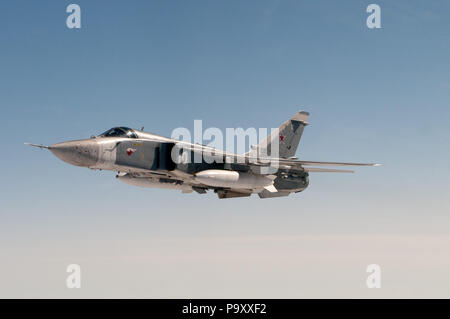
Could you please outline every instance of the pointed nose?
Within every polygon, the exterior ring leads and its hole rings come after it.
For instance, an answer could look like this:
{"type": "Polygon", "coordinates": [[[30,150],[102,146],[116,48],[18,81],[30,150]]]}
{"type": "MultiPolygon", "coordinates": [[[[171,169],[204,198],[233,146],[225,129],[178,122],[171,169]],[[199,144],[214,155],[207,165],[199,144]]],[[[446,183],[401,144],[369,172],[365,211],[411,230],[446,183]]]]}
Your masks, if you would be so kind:
{"type": "Polygon", "coordinates": [[[52,153],[57,157],[63,161],[73,165],[85,167],[94,167],[98,160],[98,156],[99,146],[95,140],[80,140],[74,141],[64,142],[52,145],[49,148],[52,153]]]}

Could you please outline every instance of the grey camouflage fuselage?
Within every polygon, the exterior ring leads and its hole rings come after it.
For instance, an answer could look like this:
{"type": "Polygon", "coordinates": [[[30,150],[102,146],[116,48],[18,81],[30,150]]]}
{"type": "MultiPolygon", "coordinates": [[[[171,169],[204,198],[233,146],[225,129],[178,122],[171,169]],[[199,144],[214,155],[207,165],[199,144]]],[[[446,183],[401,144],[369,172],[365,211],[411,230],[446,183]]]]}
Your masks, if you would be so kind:
{"type": "Polygon", "coordinates": [[[178,189],[185,193],[195,191],[202,194],[209,190],[214,190],[220,198],[243,197],[256,193],[262,198],[286,196],[293,192],[303,191],[309,184],[309,172],[350,172],[352,171],[321,168],[314,168],[308,166],[341,165],[376,165],[370,164],[298,161],[294,156],[309,114],[305,112],[298,112],[256,147],[256,152],[251,151],[241,155],[218,150],[202,145],[185,142],[124,127],[116,127],[98,136],[87,139],[64,142],[49,146],[31,145],[48,149],[61,160],[70,164],[97,170],[109,170],[118,172],[117,177],[120,181],[136,186],[156,188],[178,189]]]}

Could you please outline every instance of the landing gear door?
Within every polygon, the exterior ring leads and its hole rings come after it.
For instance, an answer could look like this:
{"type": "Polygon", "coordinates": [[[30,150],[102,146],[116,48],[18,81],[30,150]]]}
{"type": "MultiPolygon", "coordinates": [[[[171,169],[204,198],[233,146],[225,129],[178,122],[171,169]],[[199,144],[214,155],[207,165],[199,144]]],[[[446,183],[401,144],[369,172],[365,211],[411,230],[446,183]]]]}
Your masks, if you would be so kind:
{"type": "Polygon", "coordinates": [[[143,169],[154,170],[158,168],[159,164],[159,153],[160,143],[151,141],[146,141],[132,140],[130,141],[122,141],[118,143],[117,147],[116,160],[116,164],[130,167],[143,169]]]}

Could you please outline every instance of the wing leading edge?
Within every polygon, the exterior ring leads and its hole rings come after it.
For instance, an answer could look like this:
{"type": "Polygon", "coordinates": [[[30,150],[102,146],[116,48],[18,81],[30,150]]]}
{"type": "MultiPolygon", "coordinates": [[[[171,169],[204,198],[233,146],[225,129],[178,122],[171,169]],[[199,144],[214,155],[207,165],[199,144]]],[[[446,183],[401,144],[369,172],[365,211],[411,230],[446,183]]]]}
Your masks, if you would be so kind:
{"type": "Polygon", "coordinates": [[[352,170],[334,169],[324,168],[306,167],[303,169],[307,172],[329,172],[346,173],[354,173],[354,171],[352,170]]]}

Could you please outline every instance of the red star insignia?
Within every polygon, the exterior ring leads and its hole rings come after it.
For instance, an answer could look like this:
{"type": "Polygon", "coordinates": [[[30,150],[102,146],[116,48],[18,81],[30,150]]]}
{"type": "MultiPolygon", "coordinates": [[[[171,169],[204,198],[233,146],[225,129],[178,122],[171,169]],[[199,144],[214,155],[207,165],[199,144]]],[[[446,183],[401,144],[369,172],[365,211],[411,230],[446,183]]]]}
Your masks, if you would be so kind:
{"type": "Polygon", "coordinates": [[[280,141],[284,141],[284,136],[282,135],[279,136],[280,140],[280,141]]]}
{"type": "Polygon", "coordinates": [[[128,148],[126,151],[127,155],[130,156],[136,151],[136,149],[128,148]]]}

